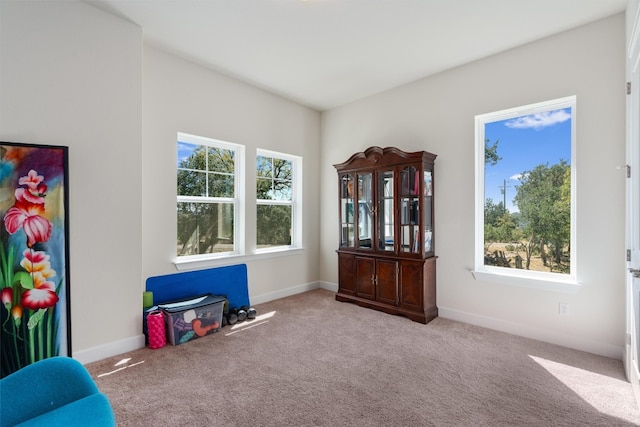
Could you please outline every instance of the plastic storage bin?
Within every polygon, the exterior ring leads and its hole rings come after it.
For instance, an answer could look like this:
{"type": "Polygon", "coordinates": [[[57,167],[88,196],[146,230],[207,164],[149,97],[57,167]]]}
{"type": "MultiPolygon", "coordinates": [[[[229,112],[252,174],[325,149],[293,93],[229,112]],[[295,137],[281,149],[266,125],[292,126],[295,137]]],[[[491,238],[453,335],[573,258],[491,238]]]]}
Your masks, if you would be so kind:
{"type": "Polygon", "coordinates": [[[182,344],[193,339],[199,338],[216,332],[220,330],[222,326],[222,318],[225,298],[223,297],[208,294],[186,300],[171,302],[158,305],[158,308],[164,312],[167,331],[167,336],[168,340],[171,345],[177,345],[182,344]]]}

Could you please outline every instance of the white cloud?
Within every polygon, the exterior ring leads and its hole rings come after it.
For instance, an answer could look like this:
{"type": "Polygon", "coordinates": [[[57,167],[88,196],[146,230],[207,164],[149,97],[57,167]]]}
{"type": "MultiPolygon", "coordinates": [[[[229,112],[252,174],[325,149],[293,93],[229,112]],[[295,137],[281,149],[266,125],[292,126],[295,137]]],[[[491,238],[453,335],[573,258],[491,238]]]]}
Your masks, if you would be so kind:
{"type": "Polygon", "coordinates": [[[524,176],[521,174],[516,174],[514,175],[513,175],[508,179],[513,180],[519,180],[524,176]]]}
{"type": "Polygon", "coordinates": [[[181,141],[178,141],[178,163],[179,163],[184,160],[191,156],[197,147],[196,145],[190,143],[186,143],[181,141]]]}
{"type": "Polygon", "coordinates": [[[516,129],[525,129],[532,128],[536,130],[564,122],[571,119],[571,115],[569,111],[565,109],[551,111],[520,117],[506,122],[505,126],[516,129]]]}

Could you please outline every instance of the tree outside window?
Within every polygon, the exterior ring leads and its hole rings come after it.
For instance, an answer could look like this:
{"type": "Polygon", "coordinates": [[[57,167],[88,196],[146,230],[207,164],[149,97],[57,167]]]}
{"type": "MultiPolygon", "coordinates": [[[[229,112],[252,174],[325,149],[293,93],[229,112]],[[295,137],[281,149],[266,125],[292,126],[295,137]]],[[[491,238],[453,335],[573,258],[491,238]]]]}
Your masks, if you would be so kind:
{"type": "Polygon", "coordinates": [[[258,249],[262,249],[280,246],[291,246],[293,241],[294,201],[294,160],[286,156],[259,150],[256,160],[257,228],[256,244],[258,249]]]}
{"type": "Polygon", "coordinates": [[[177,256],[197,255],[235,251],[236,197],[236,148],[230,144],[184,134],[179,134],[177,147],[178,151],[177,164],[177,256]]]}

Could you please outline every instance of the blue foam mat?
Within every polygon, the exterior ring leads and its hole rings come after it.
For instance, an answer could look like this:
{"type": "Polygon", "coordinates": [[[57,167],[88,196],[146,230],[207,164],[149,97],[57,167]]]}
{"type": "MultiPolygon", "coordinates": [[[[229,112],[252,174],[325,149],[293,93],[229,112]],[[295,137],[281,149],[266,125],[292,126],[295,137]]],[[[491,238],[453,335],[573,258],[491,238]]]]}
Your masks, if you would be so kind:
{"type": "Polygon", "coordinates": [[[229,301],[229,306],[233,308],[245,305],[250,306],[248,288],[247,268],[245,264],[228,266],[150,277],[146,281],[146,290],[152,292],[155,305],[205,294],[224,295],[229,301]]]}

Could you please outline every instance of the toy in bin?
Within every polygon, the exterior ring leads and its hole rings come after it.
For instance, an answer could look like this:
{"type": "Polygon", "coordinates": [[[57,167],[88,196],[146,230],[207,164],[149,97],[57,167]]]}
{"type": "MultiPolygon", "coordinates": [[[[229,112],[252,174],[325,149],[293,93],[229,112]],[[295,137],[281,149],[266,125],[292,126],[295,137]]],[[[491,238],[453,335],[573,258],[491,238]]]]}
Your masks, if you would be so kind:
{"type": "Polygon", "coordinates": [[[209,294],[208,294],[185,300],[171,302],[158,305],[158,308],[164,312],[167,328],[167,337],[170,344],[174,345],[178,345],[194,339],[202,337],[213,333],[219,331],[222,325],[222,317],[225,298],[209,294]]]}

